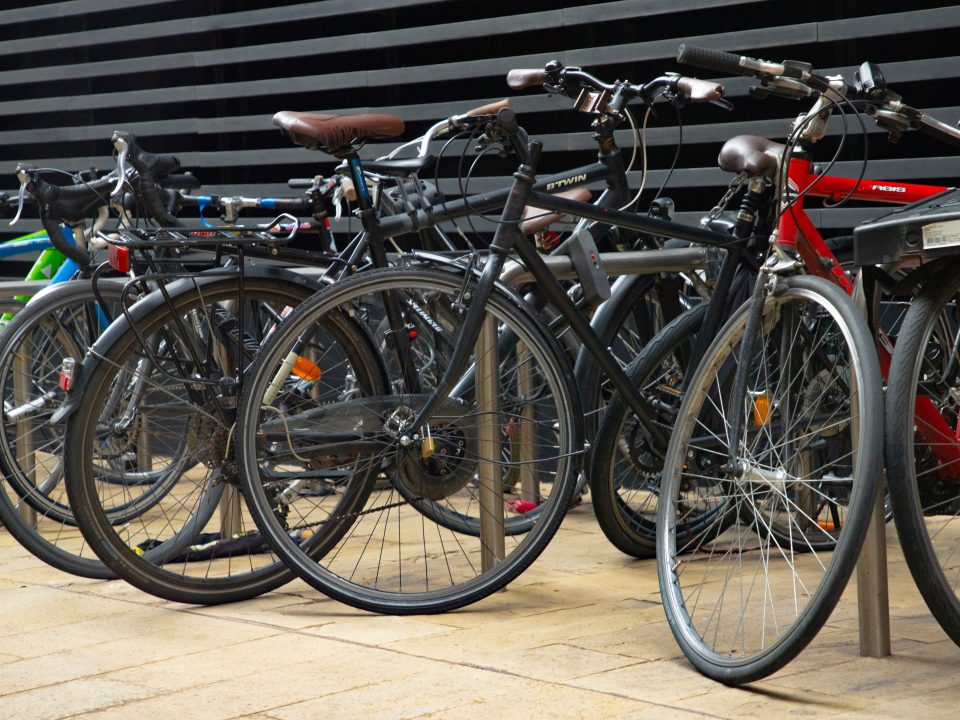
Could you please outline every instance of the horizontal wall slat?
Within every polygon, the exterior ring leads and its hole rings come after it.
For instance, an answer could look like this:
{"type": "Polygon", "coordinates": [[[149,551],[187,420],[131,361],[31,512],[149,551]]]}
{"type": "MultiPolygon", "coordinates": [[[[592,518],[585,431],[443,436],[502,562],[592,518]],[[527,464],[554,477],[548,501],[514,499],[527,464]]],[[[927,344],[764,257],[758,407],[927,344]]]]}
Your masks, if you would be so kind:
{"type": "MultiPolygon", "coordinates": [[[[141,137],[147,150],[174,153],[205,182],[205,193],[291,195],[282,178],[332,170],[336,160],[289,144],[270,123],[273,112],[283,109],[341,113],[378,111],[397,115],[408,122],[407,140],[429,122],[510,95],[521,122],[545,143],[544,162],[552,169],[590,161],[595,149],[586,118],[570,111],[570,101],[532,92],[512,96],[502,79],[510,67],[536,67],[553,58],[584,67],[607,80],[620,75],[640,83],[658,72],[676,69],[675,50],[682,41],[779,60],[781,55],[809,61],[825,73],[842,72],[849,81],[862,60],[878,61],[890,85],[911,104],[952,125],[960,114],[953,90],[960,73],[960,55],[948,38],[960,25],[960,3],[913,2],[907,12],[861,0],[807,0],[787,13],[774,10],[780,4],[750,0],[611,0],[596,2],[530,0],[513,6],[455,0],[334,0],[275,6],[268,0],[220,0],[193,3],[145,0],[141,16],[120,0],[74,0],[0,11],[0,26],[9,38],[14,24],[50,20],[48,35],[0,40],[0,88],[0,188],[15,189],[12,169],[17,159],[70,168],[112,166],[106,141],[113,129],[127,129],[141,137]],[[125,20],[120,27],[105,27],[113,10],[125,20]]],[[[694,105],[684,110],[684,152],[665,192],[676,199],[679,219],[695,223],[718,199],[731,176],[712,165],[720,144],[734,134],[754,134],[782,141],[793,118],[810,103],[756,102],[745,96],[755,79],[721,78],[737,107],[731,116],[694,105]]],[[[940,182],[960,177],[960,160],[950,150],[910,134],[897,146],[887,146],[881,130],[866,118],[871,155],[868,177],[940,182]]],[[[646,201],[664,179],[677,137],[670,110],[659,112],[647,134],[650,156],[646,201]]],[[[809,211],[822,228],[838,233],[881,211],[860,207],[809,211]]],[[[859,173],[860,125],[851,117],[847,130],[854,136],[833,173],[854,176],[859,173]]],[[[508,172],[481,166],[469,189],[482,191],[504,186],[508,172]]],[[[812,148],[819,163],[828,161],[842,129],[839,118],[832,119],[824,146],[812,148]]],[[[460,187],[446,164],[439,183],[444,192],[456,196],[460,187]]],[[[363,148],[363,158],[386,154],[395,144],[377,141],[363,148]]],[[[629,152],[632,134],[624,127],[616,139],[629,152]]],[[[634,169],[629,180],[635,190],[642,176],[634,169]]],[[[711,76],[711,72],[681,68],[690,75],[711,76]]],[[[479,219],[476,226],[489,232],[494,226],[479,219]]],[[[0,223],[2,238],[14,231],[0,223]]]]}

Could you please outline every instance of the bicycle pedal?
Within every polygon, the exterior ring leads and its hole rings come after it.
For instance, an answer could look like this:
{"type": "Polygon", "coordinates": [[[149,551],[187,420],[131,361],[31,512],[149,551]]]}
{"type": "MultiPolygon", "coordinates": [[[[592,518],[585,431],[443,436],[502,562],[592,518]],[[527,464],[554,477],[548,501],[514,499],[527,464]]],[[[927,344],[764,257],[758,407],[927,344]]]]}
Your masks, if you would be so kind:
{"type": "Polygon", "coordinates": [[[525,514],[533,510],[537,507],[537,504],[533,502],[525,500],[514,500],[506,502],[507,509],[517,514],[525,514]]]}

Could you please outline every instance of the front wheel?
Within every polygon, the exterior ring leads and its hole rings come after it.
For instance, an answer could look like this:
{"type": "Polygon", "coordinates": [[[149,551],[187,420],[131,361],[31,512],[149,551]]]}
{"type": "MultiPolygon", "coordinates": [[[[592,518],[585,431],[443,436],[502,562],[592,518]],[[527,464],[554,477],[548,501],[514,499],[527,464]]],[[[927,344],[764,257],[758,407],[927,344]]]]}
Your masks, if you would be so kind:
{"type": "Polygon", "coordinates": [[[957,342],[957,329],[960,318],[960,263],[955,263],[937,275],[936,285],[921,293],[910,307],[898,338],[889,376],[885,438],[888,478],[898,536],[908,565],[920,592],[937,621],[955,643],[960,644],[960,571],[957,560],[960,553],[960,449],[956,430],[960,413],[960,398],[957,394],[960,353],[957,342]]]}
{"type": "Polygon", "coordinates": [[[707,351],[684,397],[664,465],[657,519],[657,556],[661,593],[672,632],[688,659],[705,675],[731,685],[759,680],[787,664],[815,636],[836,604],[855,565],[869,521],[881,466],[883,403],[879,365],[870,333],[852,301],[840,289],[817,277],[780,278],[776,291],[764,299],[763,315],[744,394],[739,446],[731,458],[729,447],[731,388],[739,359],[748,306],[742,308],[727,322],[707,351]],[[695,534],[688,531],[707,517],[712,519],[695,534]]]}

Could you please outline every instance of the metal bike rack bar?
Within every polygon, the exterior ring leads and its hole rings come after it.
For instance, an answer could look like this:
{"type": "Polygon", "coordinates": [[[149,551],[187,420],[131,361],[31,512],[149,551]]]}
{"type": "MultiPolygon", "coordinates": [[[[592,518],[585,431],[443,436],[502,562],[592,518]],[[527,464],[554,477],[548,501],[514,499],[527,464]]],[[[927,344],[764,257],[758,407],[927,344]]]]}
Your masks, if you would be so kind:
{"type": "MultiPolygon", "coordinates": [[[[16,420],[16,453],[18,465],[24,470],[31,485],[36,485],[36,460],[34,448],[34,424],[31,412],[27,413],[16,420]]],[[[30,341],[26,338],[22,350],[16,357],[14,363],[14,402],[17,407],[26,405],[29,400],[29,394],[31,386],[28,364],[30,357],[30,341]]],[[[26,523],[35,528],[37,524],[37,512],[26,500],[20,499],[18,505],[19,513],[26,523]]]]}
{"type": "Polygon", "coordinates": [[[226,482],[219,505],[220,521],[220,532],[221,538],[230,538],[243,532],[241,497],[238,486],[226,482]]]}
{"type": "MultiPolygon", "coordinates": [[[[534,459],[534,448],[536,441],[536,428],[533,407],[528,403],[524,403],[514,435],[511,442],[511,455],[515,457],[519,464],[520,488],[520,499],[539,505],[540,499],[540,489],[532,463],[534,459]]],[[[532,397],[535,391],[535,383],[532,363],[533,357],[530,351],[522,342],[518,342],[516,350],[517,359],[518,389],[521,397],[532,397]]]]}
{"type": "Polygon", "coordinates": [[[881,486],[871,514],[871,519],[857,566],[857,583],[860,643],[860,655],[867,657],[885,657],[891,654],[890,625],[886,544],[886,523],[884,503],[885,487],[885,474],[881,474],[881,486]]]}
{"type": "Polygon", "coordinates": [[[480,423],[477,431],[481,562],[482,571],[487,572],[505,557],[504,510],[500,457],[500,433],[497,418],[499,414],[499,370],[497,320],[489,314],[484,321],[475,347],[476,367],[476,385],[478,412],[481,416],[486,416],[487,421],[480,423]]]}
{"type": "MultiPolygon", "coordinates": [[[[680,272],[702,267],[710,261],[718,259],[718,251],[698,246],[686,248],[600,253],[598,257],[607,275],[613,277],[624,275],[661,273],[662,272],[680,272]]],[[[550,255],[542,258],[553,275],[559,279],[574,279],[577,275],[571,257],[561,255],[550,255]]],[[[521,264],[511,261],[506,264],[499,281],[509,287],[534,280],[533,276],[521,264]]]]}
{"type": "MultiPolygon", "coordinates": [[[[886,483],[885,472],[881,472],[878,482],[880,483],[867,532],[857,564],[857,588],[860,646],[860,655],[867,657],[885,657],[891,655],[889,601],[886,546],[886,524],[884,502],[886,483]]],[[[865,317],[869,317],[866,297],[861,272],[855,284],[853,298],[865,317]]]]}
{"type": "Polygon", "coordinates": [[[15,281],[0,281],[0,297],[7,298],[22,295],[32,296],[49,285],[49,281],[29,281],[17,280],[15,281]]]}

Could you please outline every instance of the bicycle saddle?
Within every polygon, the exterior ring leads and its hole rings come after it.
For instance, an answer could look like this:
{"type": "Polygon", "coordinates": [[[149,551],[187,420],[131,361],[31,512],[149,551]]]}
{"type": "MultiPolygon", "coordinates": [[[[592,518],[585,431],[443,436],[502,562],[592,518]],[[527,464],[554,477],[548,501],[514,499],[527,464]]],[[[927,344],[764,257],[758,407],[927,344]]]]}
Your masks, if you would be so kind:
{"type": "Polygon", "coordinates": [[[401,135],[405,129],[404,120],[394,116],[377,114],[365,114],[341,116],[326,114],[313,114],[288,111],[280,111],[273,116],[273,124],[279,127],[293,142],[312,150],[320,150],[339,157],[350,153],[354,144],[373,138],[392,138],[401,135]]]}
{"type": "Polygon", "coordinates": [[[779,161],[785,150],[785,146],[760,137],[748,135],[740,135],[732,138],[723,145],[718,158],[718,165],[722,170],[735,173],[744,172],[752,176],[758,176],[772,178],[776,172],[779,161]]]}

